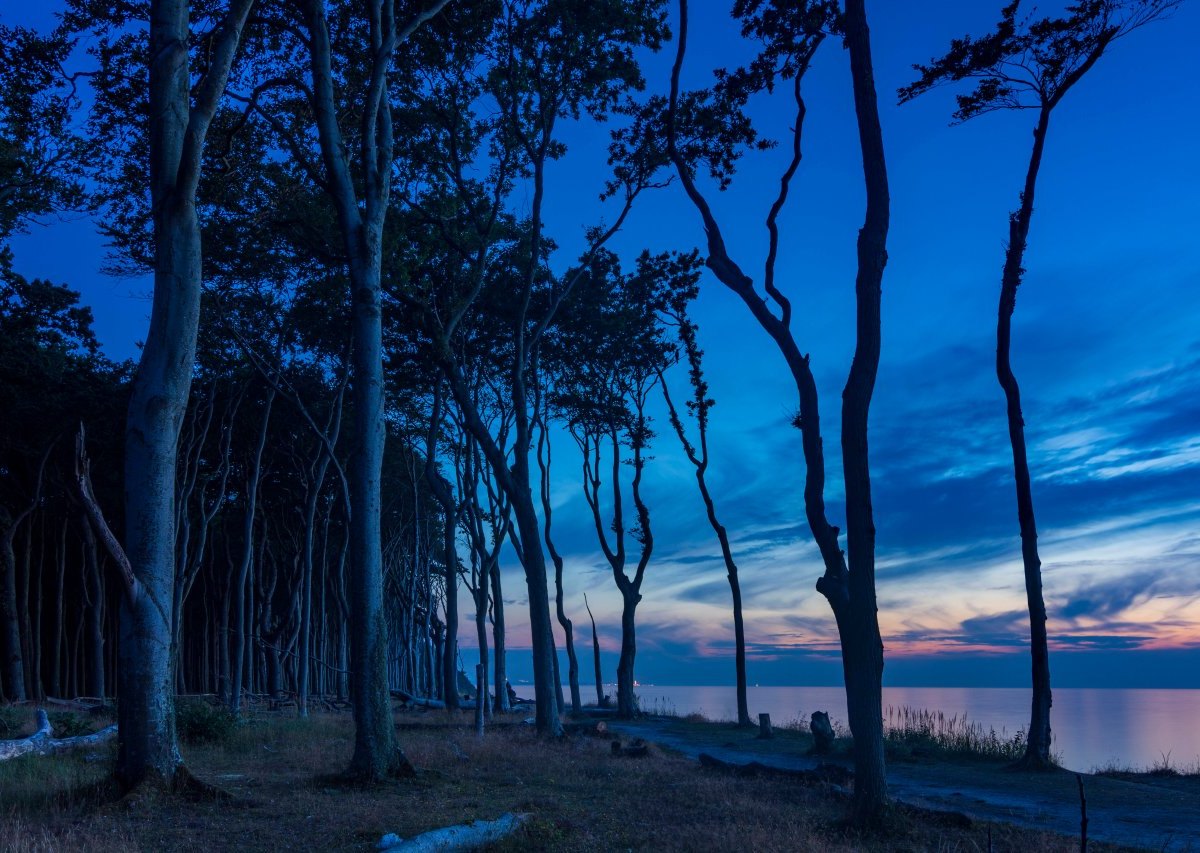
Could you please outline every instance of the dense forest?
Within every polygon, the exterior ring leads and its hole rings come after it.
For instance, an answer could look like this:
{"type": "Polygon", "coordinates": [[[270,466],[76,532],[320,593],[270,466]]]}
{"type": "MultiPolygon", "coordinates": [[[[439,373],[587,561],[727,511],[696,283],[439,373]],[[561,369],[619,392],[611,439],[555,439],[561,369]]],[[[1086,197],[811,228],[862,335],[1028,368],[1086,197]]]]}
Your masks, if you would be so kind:
{"type": "MultiPolygon", "coordinates": [[[[744,66],[688,53],[689,17],[712,15],[712,5],[654,0],[71,0],[53,31],[0,26],[0,698],[11,703],[69,697],[117,697],[121,785],[173,784],[186,772],[176,738],[175,697],[208,694],[235,718],[260,705],[311,713],[351,709],[356,730],[349,774],[371,782],[411,771],[393,722],[393,702],[478,711],[481,721],[511,710],[505,608],[528,607],[536,732],[554,738],[587,703],[635,717],[638,607],[655,558],[655,517],[642,480],[659,447],[673,446],[688,463],[679,491],[702,502],[729,586],[739,724],[748,726],[746,635],[735,547],[707,478],[713,405],[693,302],[701,288],[725,287],[777,349],[783,362],[746,367],[746,376],[783,369],[793,389],[794,454],[778,470],[792,480],[821,563],[797,573],[826,599],[840,642],[853,748],[853,816],[869,822],[887,808],[881,687],[885,653],[879,625],[868,422],[881,355],[891,202],[878,100],[864,0],[736,0],[731,26],[755,46],[744,66]],[[840,400],[819,397],[814,362],[792,316],[806,311],[804,290],[776,271],[804,146],[806,73],[824,55],[845,66],[852,92],[862,209],[854,279],[804,285],[852,289],[857,307],[848,361],[840,400]],[[111,248],[108,273],[154,276],[150,323],[135,362],[106,358],[78,291],[15,265],[8,242],[42,216],[81,211],[98,217],[111,248]],[[578,590],[559,548],[552,483],[571,477],[621,602],[617,671],[602,673],[594,619],[572,607],[578,590]],[[632,212],[652,193],[683,193],[694,212],[692,243],[627,255],[612,248],[632,212]],[[604,179],[603,197],[571,220],[543,203],[581,121],[606,140],[591,168],[604,179]],[[772,203],[763,211],[732,210],[723,199],[743,157],[776,147],[783,156],[772,203]],[[749,105],[765,99],[789,118],[790,137],[770,140],[757,128],[749,105]],[[750,274],[758,256],[729,226],[745,216],[765,223],[766,266],[750,274]],[[716,66],[706,89],[685,89],[685,66],[716,66]],[[501,561],[519,561],[526,588],[504,590],[501,561]],[[845,488],[832,499],[827,465],[845,488]]],[[[1180,0],[1079,0],[1054,17],[1008,3],[992,33],[955,40],[897,95],[904,102],[945,86],[958,96],[955,122],[1010,109],[1034,128],[1024,185],[1014,186],[998,292],[995,369],[1007,408],[1031,642],[1033,699],[1023,763],[1049,763],[1051,692],[1047,629],[1021,391],[1011,363],[1012,322],[1034,220],[1034,195],[1055,109],[1116,41],[1171,13],[1180,0]]]]}

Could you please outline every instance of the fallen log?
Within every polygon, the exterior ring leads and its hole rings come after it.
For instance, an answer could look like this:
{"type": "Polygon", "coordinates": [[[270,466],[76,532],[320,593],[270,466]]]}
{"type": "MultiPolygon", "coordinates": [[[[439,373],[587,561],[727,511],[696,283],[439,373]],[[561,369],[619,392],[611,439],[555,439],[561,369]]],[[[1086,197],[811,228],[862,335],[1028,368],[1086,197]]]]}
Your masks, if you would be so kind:
{"type": "Polygon", "coordinates": [[[34,734],[22,739],[0,741],[0,761],[4,761],[28,754],[46,755],[77,748],[97,745],[113,738],[118,732],[115,724],[92,734],[60,739],[53,738],[51,726],[45,710],[39,708],[37,712],[38,728],[34,734]]]}
{"type": "Polygon", "coordinates": [[[406,840],[392,833],[385,834],[376,846],[376,850],[399,851],[406,853],[450,853],[454,851],[469,851],[496,843],[513,834],[529,821],[531,815],[524,813],[507,813],[492,821],[477,820],[470,824],[461,824],[430,831],[406,840]]]}

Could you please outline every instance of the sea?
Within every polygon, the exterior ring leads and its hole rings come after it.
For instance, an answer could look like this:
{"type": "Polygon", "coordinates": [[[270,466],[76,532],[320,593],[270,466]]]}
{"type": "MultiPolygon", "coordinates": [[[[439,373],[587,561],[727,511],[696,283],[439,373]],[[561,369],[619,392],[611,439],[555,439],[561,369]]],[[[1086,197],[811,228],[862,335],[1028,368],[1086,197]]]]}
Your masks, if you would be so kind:
{"type": "MultiPolygon", "coordinates": [[[[1081,772],[1110,767],[1146,769],[1166,763],[1178,769],[1200,772],[1200,689],[1115,689],[1059,688],[1054,690],[1051,723],[1053,741],[1052,750],[1064,767],[1081,772]]],[[[1017,688],[883,687],[883,707],[898,712],[903,708],[931,711],[968,720],[1008,737],[1026,729],[1030,712],[1030,690],[1017,688]]],[[[826,711],[834,722],[847,722],[844,690],[840,687],[752,686],[748,688],[748,708],[756,721],[758,713],[769,713],[774,726],[802,721],[806,727],[813,711],[826,711]]],[[[662,686],[641,684],[634,690],[643,711],[682,714],[699,713],[712,720],[736,720],[736,695],[733,686],[662,686]]]]}

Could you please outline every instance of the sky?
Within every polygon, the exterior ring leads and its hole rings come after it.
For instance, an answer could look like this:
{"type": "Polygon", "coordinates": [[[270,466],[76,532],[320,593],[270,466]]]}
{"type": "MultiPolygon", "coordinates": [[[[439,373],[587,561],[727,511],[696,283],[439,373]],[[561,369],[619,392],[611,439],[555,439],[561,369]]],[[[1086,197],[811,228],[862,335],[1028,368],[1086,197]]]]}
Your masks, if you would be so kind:
{"type": "MultiPolygon", "coordinates": [[[[1118,43],[1057,108],[1052,121],[1014,324],[1013,360],[1022,388],[1050,631],[1052,681],[1059,687],[1200,687],[1200,239],[1200,163],[1194,155],[1200,112],[1196,53],[1200,11],[1195,3],[1118,43]]],[[[952,37],[985,32],[998,16],[1000,0],[874,1],[867,4],[893,203],[884,290],[883,353],[871,418],[870,444],[877,541],[879,616],[885,644],[885,685],[1023,686],[1028,683],[1027,618],[1003,396],[994,377],[995,319],[1008,212],[1016,206],[1031,141],[1032,117],[1004,112],[951,128],[952,91],[938,90],[900,108],[893,93],[913,78],[911,65],[942,53],[952,37]]],[[[740,302],[708,273],[695,309],[713,397],[709,483],[732,540],[743,586],[751,684],[840,685],[836,630],[827,603],[813,588],[822,567],[803,518],[800,434],[789,425],[797,400],[783,360],[740,302]]],[[[865,204],[846,53],[829,39],[807,77],[804,159],[780,223],[779,284],[796,306],[793,327],[818,379],[825,435],[830,522],[843,527],[838,439],[840,395],[853,350],[855,240],[865,204]]],[[[732,684],[732,619],[724,567],[687,463],[659,406],[654,451],[644,476],[656,543],[638,611],[638,680],[662,684],[732,684]]],[[[104,240],[83,217],[43,222],[15,241],[16,269],[81,289],[109,355],[131,357],[148,323],[148,280],[103,276],[104,240]]],[[[567,609],[575,620],[583,672],[591,672],[585,592],[597,617],[607,679],[614,679],[621,603],[583,500],[574,446],[559,435],[553,493],[556,542],[566,558],[567,609]]],[[[568,154],[547,178],[547,220],[565,266],[582,246],[582,229],[613,212],[596,200],[605,176],[606,133],[592,124],[568,129],[568,154]]],[[[754,275],[766,254],[765,217],[788,153],[777,150],[746,157],[729,191],[709,194],[734,259],[754,275]]],[[[704,245],[698,216],[676,185],[642,199],[612,246],[629,262],[644,248],[684,250],[704,245]]],[[[714,66],[734,66],[751,56],[722,0],[694,0],[684,87],[704,86],[714,66]]],[[[511,553],[504,574],[513,681],[531,677],[524,578],[511,553]]],[[[786,135],[793,109],[783,95],[754,102],[751,114],[766,136],[786,135]]],[[[0,0],[0,17],[10,23],[42,23],[59,3],[31,7],[0,0]]],[[[649,91],[666,92],[674,45],[645,63],[649,91]]],[[[682,395],[686,376],[669,379],[682,395]]]]}

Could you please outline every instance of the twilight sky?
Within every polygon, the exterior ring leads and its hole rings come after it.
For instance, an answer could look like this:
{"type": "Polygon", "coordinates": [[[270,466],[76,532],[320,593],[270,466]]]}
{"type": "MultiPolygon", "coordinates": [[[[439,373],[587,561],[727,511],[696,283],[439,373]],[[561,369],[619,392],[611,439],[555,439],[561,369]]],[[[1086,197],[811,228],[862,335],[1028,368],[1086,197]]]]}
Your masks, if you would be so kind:
{"type": "MultiPolygon", "coordinates": [[[[1200,101],[1194,45],[1200,33],[1200,11],[1195,3],[1118,43],[1054,113],[1015,320],[1014,365],[1022,384],[1052,643],[1051,673],[1058,686],[1200,687],[1200,240],[1200,165],[1194,155],[1200,101]]],[[[946,89],[899,108],[893,92],[911,79],[910,65],[942,52],[952,37],[990,28],[1002,0],[868,3],[892,194],[892,224],[884,286],[884,351],[871,419],[872,472],[878,540],[878,588],[888,684],[1021,686],[1027,682],[1026,614],[1003,398],[993,373],[995,316],[1008,213],[1016,205],[1031,138],[1031,116],[1001,113],[949,128],[954,96],[946,89]]],[[[822,569],[802,514],[799,433],[787,424],[797,404],[782,358],[737,299],[706,275],[696,311],[713,397],[710,482],[742,572],[752,684],[840,684],[834,620],[813,584],[822,569]]],[[[842,526],[838,433],[840,394],[853,346],[854,240],[863,215],[863,191],[846,52],[832,39],[822,46],[808,79],[805,157],[783,217],[779,281],[795,305],[794,330],[820,382],[831,522],[842,526]]],[[[639,609],[638,678],[645,683],[732,683],[732,630],[724,568],[687,464],[660,410],[654,456],[645,474],[656,544],[639,609]]],[[[109,278],[99,272],[106,249],[91,220],[48,221],[15,241],[17,269],[81,289],[110,356],[130,357],[148,322],[147,281],[109,278]]],[[[600,624],[607,678],[614,678],[620,603],[580,492],[575,447],[562,435],[556,444],[555,535],[567,560],[568,610],[586,639],[585,590],[600,624]]],[[[568,156],[547,179],[547,218],[564,266],[579,251],[582,228],[605,214],[596,197],[604,180],[606,133],[582,125],[570,130],[568,156]]],[[[763,220],[788,154],[778,150],[746,158],[730,191],[710,195],[734,257],[752,274],[760,272],[767,242],[763,220]]],[[[699,220],[677,185],[644,199],[613,247],[630,261],[640,249],[687,249],[703,244],[699,220]]],[[[751,54],[721,0],[694,0],[684,86],[705,85],[711,67],[736,65],[751,54]]],[[[512,647],[528,643],[523,576],[511,555],[505,578],[512,647]]],[[[793,108],[780,94],[753,104],[753,116],[767,136],[786,134],[793,108]]],[[[59,2],[35,9],[0,0],[5,22],[42,24],[59,2]]],[[[651,91],[666,92],[673,45],[645,65],[651,91]]],[[[528,678],[527,655],[514,648],[509,671],[528,678]]]]}

